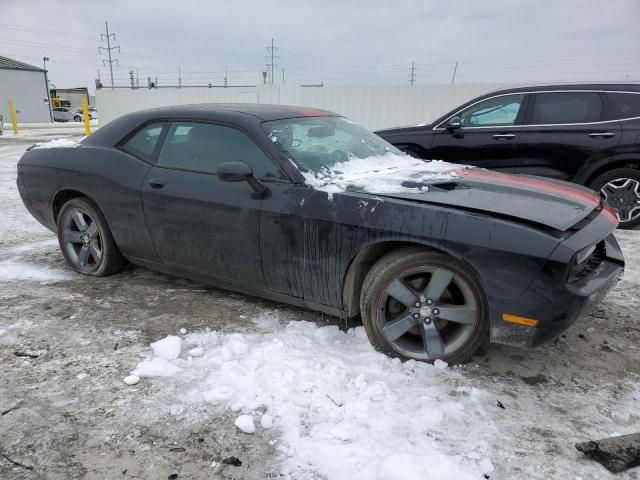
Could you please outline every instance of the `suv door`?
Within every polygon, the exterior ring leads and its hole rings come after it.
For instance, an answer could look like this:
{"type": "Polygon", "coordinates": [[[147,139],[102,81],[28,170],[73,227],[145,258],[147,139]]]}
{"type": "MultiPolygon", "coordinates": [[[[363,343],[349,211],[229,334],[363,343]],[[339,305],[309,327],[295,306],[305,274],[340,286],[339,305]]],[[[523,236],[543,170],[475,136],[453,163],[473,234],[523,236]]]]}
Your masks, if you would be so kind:
{"type": "Polygon", "coordinates": [[[518,93],[495,96],[478,102],[470,106],[454,115],[460,117],[460,127],[455,129],[448,128],[446,123],[449,119],[434,128],[434,137],[430,154],[431,158],[492,169],[508,173],[514,173],[518,162],[518,147],[522,120],[524,111],[525,94],[518,93]]]}
{"type": "Polygon", "coordinates": [[[520,145],[522,161],[516,173],[537,175],[570,181],[574,181],[574,177],[587,162],[596,162],[610,155],[610,150],[619,143],[621,136],[619,121],[607,118],[603,94],[595,91],[556,91],[533,93],[521,133],[520,145]]]}
{"type": "Polygon", "coordinates": [[[223,182],[215,174],[222,163],[235,161],[249,163],[257,178],[278,176],[279,170],[263,150],[247,135],[236,128],[220,124],[176,121],[170,127],[158,156],[157,164],[149,171],[142,186],[142,199],[149,231],[158,256],[166,264],[184,268],[213,277],[264,289],[265,285],[261,264],[259,236],[261,199],[252,197],[250,187],[244,182],[235,183],[223,182]]]}

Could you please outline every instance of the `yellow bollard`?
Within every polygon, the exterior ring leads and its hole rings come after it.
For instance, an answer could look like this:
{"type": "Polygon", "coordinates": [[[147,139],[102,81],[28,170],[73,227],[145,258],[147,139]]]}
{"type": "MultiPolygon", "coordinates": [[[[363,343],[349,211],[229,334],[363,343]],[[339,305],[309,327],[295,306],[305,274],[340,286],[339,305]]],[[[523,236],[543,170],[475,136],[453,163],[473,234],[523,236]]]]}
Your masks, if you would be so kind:
{"type": "Polygon", "coordinates": [[[85,135],[88,136],[91,134],[90,124],[89,121],[88,102],[86,98],[82,98],[82,105],[83,117],[85,129],[85,135]]]}
{"type": "Polygon", "coordinates": [[[19,131],[18,126],[16,113],[14,104],[11,98],[8,102],[9,109],[11,118],[14,135],[18,135],[19,131]]]}

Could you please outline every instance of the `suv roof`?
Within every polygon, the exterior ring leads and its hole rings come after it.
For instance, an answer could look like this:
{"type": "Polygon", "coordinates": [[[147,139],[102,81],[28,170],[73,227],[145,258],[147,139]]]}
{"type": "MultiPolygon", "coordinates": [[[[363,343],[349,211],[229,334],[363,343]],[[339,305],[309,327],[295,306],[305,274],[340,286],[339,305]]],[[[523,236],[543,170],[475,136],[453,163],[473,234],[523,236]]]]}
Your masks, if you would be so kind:
{"type": "Polygon", "coordinates": [[[640,84],[636,83],[576,83],[566,84],[538,84],[526,85],[497,89],[487,93],[487,95],[491,94],[502,93],[511,93],[535,91],[551,91],[574,90],[622,91],[640,92],[640,84]]]}

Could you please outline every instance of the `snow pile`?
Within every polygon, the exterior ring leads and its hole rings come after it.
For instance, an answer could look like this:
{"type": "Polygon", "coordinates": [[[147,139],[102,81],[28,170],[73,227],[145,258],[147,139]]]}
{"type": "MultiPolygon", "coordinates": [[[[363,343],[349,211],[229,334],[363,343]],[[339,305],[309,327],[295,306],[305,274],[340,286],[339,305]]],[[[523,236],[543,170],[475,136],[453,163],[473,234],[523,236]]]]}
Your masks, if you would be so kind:
{"type": "Polygon", "coordinates": [[[36,149],[64,148],[74,148],[80,145],[80,141],[85,137],[81,138],[61,138],[52,140],[47,142],[35,144],[33,148],[36,149]]]}
{"type": "Polygon", "coordinates": [[[30,263],[21,261],[16,258],[11,258],[4,260],[0,260],[0,282],[11,282],[30,281],[43,284],[54,283],[71,279],[71,274],[64,270],[51,268],[44,265],[30,263]]]}
{"type": "MultiPolygon", "coordinates": [[[[186,335],[185,352],[198,348],[200,356],[184,354],[173,360],[166,359],[168,338],[152,345],[154,356],[140,363],[132,374],[142,376],[174,376],[175,387],[162,387],[162,394],[167,395],[166,405],[181,404],[197,411],[208,406],[238,412],[235,424],[240,431],[248,433],[273,427],[282,440],[278,443],[284,476],[298,479],[325,478],[336,480],[402,479],[406,480],[430,478],[463,480],[480,478],[493,470],[486,442],[478,438],[468,438],[467,421],[482,422],[483,431],[491,432],[493,428],[484,411],[483,405],[493,405],[495,401],[482,391],[465,385],[461,373],[442,364],[437,368],[427,364],[412,362],[403,363],[373,351],[362,328],[344,333],[335,326],[319,327],[310,322],[296,321],[267,332],[246,334],[213,332],[186,335]]],[[[189,412],[189,408],[181,408],[175,411],[189,412]]],[[[269,323],[259,318],[261,324],[269,323]]]]}
{"type": "Polygon", "coordinates": [[[353,157],[346,161],[338,163],[317,173],[311,172],[303,172],[307,183],[316,189],[327,192],[331,195],[349,190],[356,190],[380,194],[406,192],[415,193],[428,190],[427,183],[449,181],[457,179],[456,171],[466,167],[438,160],[425,161],[406,155],[400,155],[390,152],[383,155],[361,158],[353,157]]]}

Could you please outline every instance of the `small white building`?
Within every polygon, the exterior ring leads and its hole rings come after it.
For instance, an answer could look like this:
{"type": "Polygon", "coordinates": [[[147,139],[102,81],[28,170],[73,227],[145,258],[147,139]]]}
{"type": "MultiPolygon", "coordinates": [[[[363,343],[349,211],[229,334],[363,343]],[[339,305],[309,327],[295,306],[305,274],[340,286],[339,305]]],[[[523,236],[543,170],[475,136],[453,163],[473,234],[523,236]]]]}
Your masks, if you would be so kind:
{"type": "Polygon", "coordinates": [[[48,88],[45,70],[28,64],[5,57],[0,56],[0,113],[4,118],[4,123],[10,123],[8,100],[13,100],[17,115],[18,123],[43,123],[52,121],[48,88]]]}

